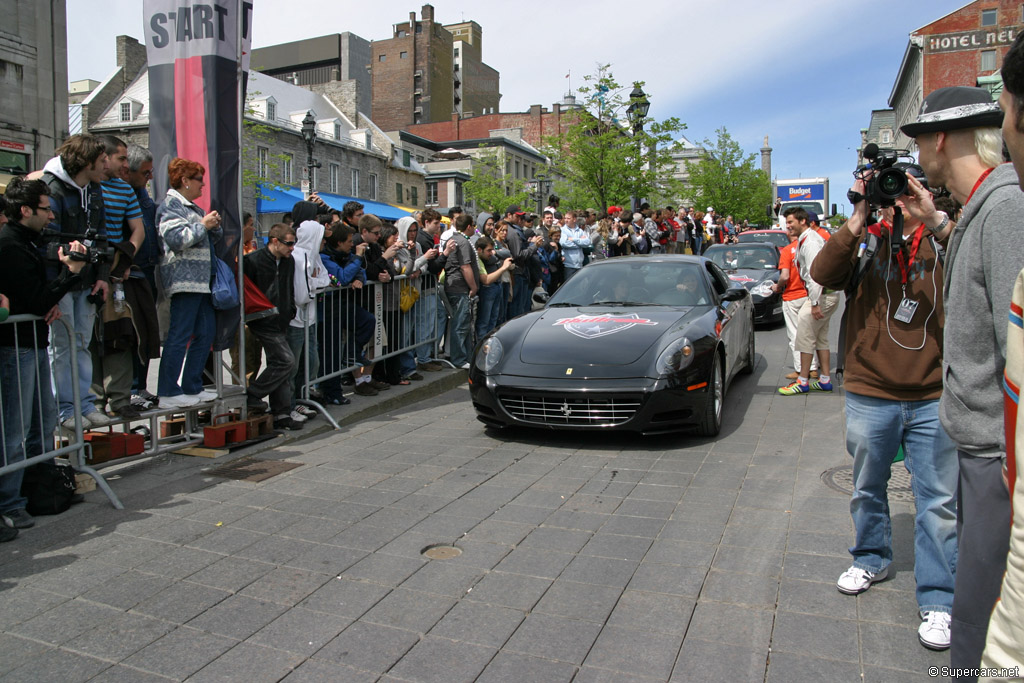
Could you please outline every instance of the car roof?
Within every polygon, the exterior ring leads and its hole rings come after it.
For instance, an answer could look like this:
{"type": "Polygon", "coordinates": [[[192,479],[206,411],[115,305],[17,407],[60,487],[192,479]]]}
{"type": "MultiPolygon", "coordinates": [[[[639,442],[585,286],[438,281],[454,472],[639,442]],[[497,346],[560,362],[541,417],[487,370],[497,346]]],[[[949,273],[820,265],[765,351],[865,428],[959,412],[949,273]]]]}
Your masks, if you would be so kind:
{"type": "Polygon", "coordinates": [[[777,249],[777,247],[770,242],[759,241],[757,242],[726,244],[715,244],[709,246],[705,253],[713,250],[718,251],[720,250],[741,248],[745,250],[750,249],[777,249]]]}
{"type": "Polygon", "coordinates": [[[767,229],[763,230],[749,230],[741,232],[739,235],[757,234],[788,234],[786,230],[774,229],[767,229]]]}
{"type": "Polygon", "coordinates": [[[659,254],[657,255],[636,255],[608,258],[590,262],[587,267],[602,267],[614,263],[619,263],[637,261],[641,261],[646,263],[657,262],[698,263],[708,260],[702,256],[692,255],[668,254],[659,254]]]}

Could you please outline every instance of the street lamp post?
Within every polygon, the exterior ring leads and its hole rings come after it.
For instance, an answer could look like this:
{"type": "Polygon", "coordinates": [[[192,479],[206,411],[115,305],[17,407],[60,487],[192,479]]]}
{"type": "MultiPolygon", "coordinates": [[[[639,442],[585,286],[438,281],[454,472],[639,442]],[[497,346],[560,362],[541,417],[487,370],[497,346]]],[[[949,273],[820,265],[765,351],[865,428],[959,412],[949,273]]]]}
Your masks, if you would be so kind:
{"type": "Polygon", "coordinates": [[[308,110],[301,124],[301,134],[307,149],[307,177],[310,193],[314,192],[313,181],[313,173],[315,168],[321,167],[321,163],[313,159],[313,151],[316,139],[316,121],[312,111],[308,110]]]}
{"type": "MultiPolygon", "coordinates": [[[[650,108],[650,103],[646,94],[641,88],[639,83],[635,82],[634,87],[630,94],[630,103],[627,109],[627,115],[632,127],[632,132],[636,142],[637,149],[636,162],[638,167],[635,172],[640,173],[642,167],[641,158],[642,153],[640,135],[643,131],[644,123],[650,108]]],[[[634,181],[631,201],[632,205],[632,212],[636,213],[639,209],[639,201],[637,183],[634,181]]]]}

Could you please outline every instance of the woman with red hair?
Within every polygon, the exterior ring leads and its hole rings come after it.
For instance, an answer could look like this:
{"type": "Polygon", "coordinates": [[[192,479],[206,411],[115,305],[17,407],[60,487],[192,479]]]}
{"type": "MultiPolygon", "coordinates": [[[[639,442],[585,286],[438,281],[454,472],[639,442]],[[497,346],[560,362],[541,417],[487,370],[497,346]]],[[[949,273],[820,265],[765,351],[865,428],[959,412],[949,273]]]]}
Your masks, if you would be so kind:
{"type": "Polygon", "coordinates": [[[213,242],[221,239],[220,216],[216,211],[205,213],[194,202],[203,192],[205,171],[200,163],[175,157],[168,166],[170,189],[156,213],[160,242],[163,253],[159,271],[164,295],[170,298],[170,320],[159,369],[158,390],[161,408],[183,408],[216,398],[215,392],[203,390],[203,372],[215,333],[215,319],[211,296],[213,242]]]}

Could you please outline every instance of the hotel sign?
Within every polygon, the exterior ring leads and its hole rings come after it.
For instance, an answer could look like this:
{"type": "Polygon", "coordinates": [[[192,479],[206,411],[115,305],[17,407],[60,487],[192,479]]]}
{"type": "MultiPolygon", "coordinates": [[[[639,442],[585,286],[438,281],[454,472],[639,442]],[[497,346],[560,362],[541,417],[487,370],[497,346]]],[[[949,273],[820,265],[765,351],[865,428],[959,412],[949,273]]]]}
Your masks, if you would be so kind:
{"type": "Polygon", "coordinates": [[[1020,26],[1001,28],[985,29],[947,34],[925,36],[925,52],[931,54],[1009,46],[1013,42],[1020,30],[1020,26]]]}

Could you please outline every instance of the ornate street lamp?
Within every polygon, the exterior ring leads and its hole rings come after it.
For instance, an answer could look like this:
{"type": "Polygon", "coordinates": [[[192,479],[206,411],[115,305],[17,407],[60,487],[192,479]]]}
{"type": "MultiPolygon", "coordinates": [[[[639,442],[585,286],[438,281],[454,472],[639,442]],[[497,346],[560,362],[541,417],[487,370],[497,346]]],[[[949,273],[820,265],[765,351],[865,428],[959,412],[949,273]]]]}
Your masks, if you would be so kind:
{"type": "Polygon", "coordinates": [[[313,181],[313,177],[314,169],[321,167],[321,164],[313,159],[313,151],[316,139],[316,121],[312,111],[308,110],[301,124],[301,134],[307,149],[307,175],[310,193],[314,192],[313,181]]]}
{"type": "MultiPolygon", "coordinates": [[[[650,103],[646,94],[641,88],[638,82],[634,82],[634,87],[630,94],[630,103],[627,109],[627,116],[631,124],[633,135],[636,140],[637,146],[636,162],[638,166],[637,170],[639,174],[641,163],[641,146],[640,135],[643,131],[644,123],[650,108],[650,103]]],[[[634,191],[631,200],[633,214],[639,210],[639,199],[636,192],[636,184],[634,184],[634,191]]]]}

